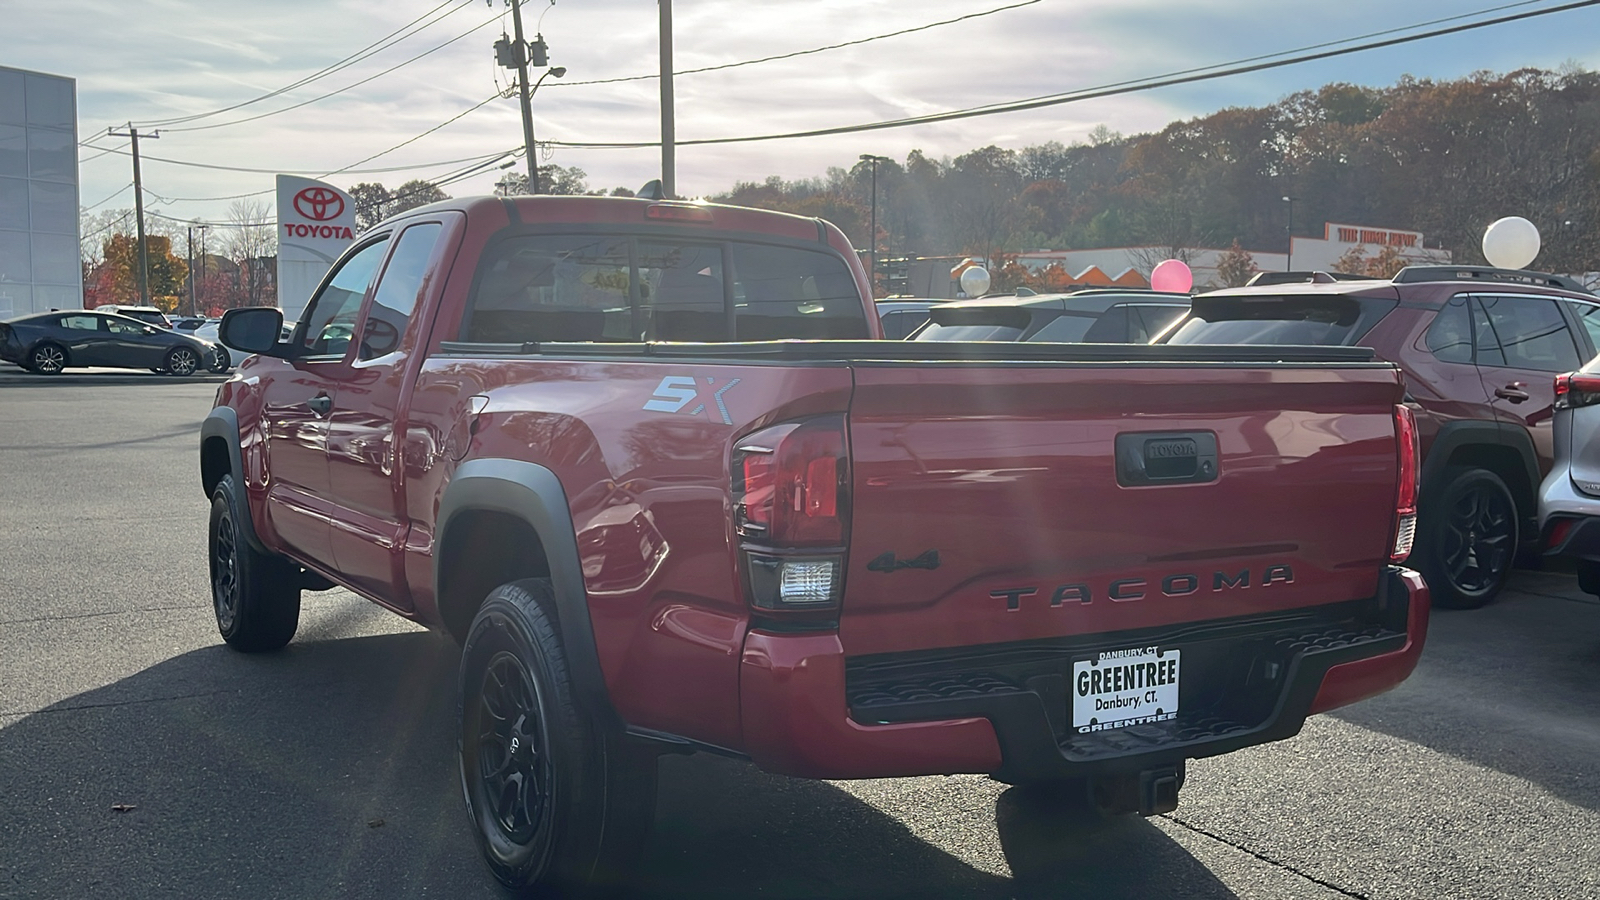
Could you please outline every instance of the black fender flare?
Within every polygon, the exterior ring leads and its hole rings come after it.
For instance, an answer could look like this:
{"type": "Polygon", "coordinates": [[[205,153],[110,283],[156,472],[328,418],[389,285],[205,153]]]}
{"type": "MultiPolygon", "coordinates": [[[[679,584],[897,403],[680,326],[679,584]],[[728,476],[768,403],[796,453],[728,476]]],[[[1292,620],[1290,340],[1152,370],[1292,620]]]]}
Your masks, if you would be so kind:
{"type": "Polygon", "coordinates": [[[241,525],[248,543],[258,552],[275,555],[260,540],[255,530],[249,507],[248,487],[242,460],[237,412],[232,407],[220,406],[213,409],[202,422],[201,431],[202,488],[205,488],[203,463],[204,457],[204,448],[209,440],[221,439],[227,448],[229,471],[234,477],[236,489],[235,497],[241,508],[235,511],[235,518],[241,525]]]}
{"type": "Polygon", "coordinates": [[[1419,487],[1424,491],[1436,490],[1438,477],[1448,465],[1448,461],[1454,452],[1462,447],[1472,445],[1490,445],[1510,449],[1520,460],[1531,496],[1517,497],[1517,485],[1509,485],[1524,517],[1533,515],[1533,509],[1527,504],[1536,504],[1538,489],[1542,479],[1539,473],[1537,458],[1531,437],[1521,428],[1506,427],[1494,421],[1460,420],[1447,423],[1442,426],[1429,449],[1420,474],[1419,487]]]}
{"type": "MultiPolygon", "coordinates": [[[[443,548],[453,520],[462,513],[473,511],[497,512],[521,519],[534,529],[546,553],[563,645],[574,683],[592,709],[615,717],[605,685],[588,607],[576,535],[565,488],[552,470],[537,464],[505,458],[480,458],[461,463],[449,481],[438,509],[434,547],[443,548]]],[[[434,572],[435,598],[444,596],[440,560],[436,554],[434,572]]]]}

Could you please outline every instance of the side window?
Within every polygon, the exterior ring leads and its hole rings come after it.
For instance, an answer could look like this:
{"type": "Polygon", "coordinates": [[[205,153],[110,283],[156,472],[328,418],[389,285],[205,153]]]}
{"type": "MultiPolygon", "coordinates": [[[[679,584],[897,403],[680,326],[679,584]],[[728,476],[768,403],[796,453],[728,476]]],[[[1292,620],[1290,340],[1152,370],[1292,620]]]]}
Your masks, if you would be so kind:
{"type": "Polygon", "coordinates": [[[724,279],[721,244],[673,244],[641,240],[639,247],[640,298],[649,340],[721,342],[728,339],[728,319],[724,295],[724,279]]]}
{"type": "Polygon", "coordinates": [[[638,341],[642,334],[634,325],[630,299],[630,241],[627,237],[567,235],[517,237],[498,243],[487,253],[461,337],[463,341],[491,343],[638,341]]]}
{"type": "Polygon", "coordinates": [[[905,311],[898,311],[884,314],[880,316],[880,323],[885,339],[899,340],[904,338],[912,327],[913,314],[905,311]]]}
{"type": "Polygon", "coordinates": [[[787,339],[866,339],[868,331],[861,295],[846,263],[831,254],[795,248],[738,243],[732,245],[735,341],[751,341],[787,339]]]}
{"type": "Polygon", "coordinates": [[[424,223],[409,227],[401,235],[378,283],[372,304],[367,313],[358,353],[359,358],[365,360],[385,355],[396,350],[407,330],[435,243],[442,228],[441,223],[424,223]]]}
{"type": "Polygon", "coordinates": [[[1083,341],[1089,343],[1126,343],[1129,339],[1129,313],[1127,305],[1116,305],[1105,311],[1084,335],[1083,341]]]}
{"type": "Polygon", "coordinates": [[[153,332],[150,327],[130,321],[124,321],[116,319],[105,319],[108,331],[113,334],[145,335],[153,332]]]}
{"type": "Polygon", "coordinates": [[[68,315],[60,317],[58,321],[60,327],[75,331],[100,331],[101,317],[90,315],[68,315]]]}
{"type": "Polygon", "coordinates": [[[1139,343],[1147,343],[1160,334],[1170,325],[1179,319],[1187,311],[1187,307],[1175,306],[1152,306],[1130,307],[1130,314],[1137,313],[1141,320],[1143,328],[1142,335],[1138,340],[1139,343]]]}
{"type": "Polygon", "coordinates": [[[1084,341],[1086,335],[1098,322],[1092,314],[1066,312],[1050,321],[1026,339],[1029,342],[1071,343],[1084,341]]]}
{"type": "Polygon", "coordinates": [[[1565,301],[1572,312],[1582,324],[1596,350],[1600,352],[1600,304],[1569,299],[1565,301]]]}
{"type": "Polygon", "coordinates": [[[362,301],[387,245],[386,237],[363,247],[341,264],[325,287],[311,302],[301,321],[298,340],[306,355],[344,355],[351,340],[362,301]]]}
{"type": "Polygon", "coordinates": [[[1507,367],[1549,372],[1563,372],[1578,368],[1581,364],[1573,336],[1554,299],[1528,296],[1490,296],[1478,298],[1501,355],[1498,362],[1488,362],[1481,353],[1478,359],[1480,365],[1502,365],[1507,367]]]}
{"type": "Polygon", "coordinates": [[[1425,336],[1426,346],[1439,361],[1469,364],[1473,362],[1473,343],[1472,328],[1468,311],[1468,297],[1457,294],[1436,315],[1425,336]]]}

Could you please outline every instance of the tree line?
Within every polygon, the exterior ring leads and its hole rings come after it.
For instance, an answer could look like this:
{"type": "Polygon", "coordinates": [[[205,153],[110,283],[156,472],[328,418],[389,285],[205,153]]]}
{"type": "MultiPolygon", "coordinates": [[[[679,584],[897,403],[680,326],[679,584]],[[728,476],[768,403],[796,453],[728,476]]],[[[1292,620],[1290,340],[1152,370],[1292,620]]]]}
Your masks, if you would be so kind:
{"type": "MultiPolygon", "coordinates": [[[[914,150],[903,160],[878,163],[877,234],[870,237],[872,164],[864,161],[813,179],[741,182],[714,200],[820,216],[838,224],[864,249],[874,245],[883,256],[969,254],[1003,264],[1007,256],[1023,250],[1148,246],[1157,260],[1197,246],[1282,253],[1287,248],[1291,210],[1294,235],[1321,238],[1325,221],[1422,230],[1430,247],[1449,251],[1458,262],[1482,263],[1480,237],[1489,222],[1506,215],[1525,215],[1541,229],[1544,247],[1535,265],[1553,271],[1584,272],[1600,267],[1600,75],[1571,66],[1555,71],[1525,69],[1503,74],[1481,72],[1450,82],[1407,77],[1386,88],[1334,83],[1259,107],[1234,107],[1170,125],[1158,132],[1125,137],[1100,126],[1083,142],[1067,145],[1054,141],[1013,150],[992,145],[938,160],[914,150]]],[[[1350,259],[1361,270],[1383,269],[1392,260],[1350,259]]]]}

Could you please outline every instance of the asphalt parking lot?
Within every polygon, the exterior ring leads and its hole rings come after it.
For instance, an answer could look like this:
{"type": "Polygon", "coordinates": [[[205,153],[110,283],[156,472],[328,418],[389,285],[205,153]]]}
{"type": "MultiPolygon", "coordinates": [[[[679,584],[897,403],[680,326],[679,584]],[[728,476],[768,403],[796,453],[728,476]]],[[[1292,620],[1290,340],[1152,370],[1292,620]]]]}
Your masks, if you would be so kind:
{"type": "MultiPolygon", "coordinates": [[[[209,609],[204,548],[207,503],[197,484],[197,432],[216,385],[139,373],[95,378],[93,373],[52,380],[0,374],[0,897],[504,897],[478,860],[460,795],[453,750],[455,646],[341,591],[307,595],[299,637],[281,654],[247,658],[222,646],[209,609]]],[[[1414,898],[1600,898],[1600,605],[1562,572],[1523,572],[1498,604],[1477,612],[1437,612],[1418,674],[1394,693],[1310,722],[1297,739],[1191,764],[1181,807],[1173,815],[1100,824],[1073,819],[980,776],[818,783],[767,776],[740,762],[703,756],[664,759],[657,825],[640,872],[640,897],[1414,898]]]]}

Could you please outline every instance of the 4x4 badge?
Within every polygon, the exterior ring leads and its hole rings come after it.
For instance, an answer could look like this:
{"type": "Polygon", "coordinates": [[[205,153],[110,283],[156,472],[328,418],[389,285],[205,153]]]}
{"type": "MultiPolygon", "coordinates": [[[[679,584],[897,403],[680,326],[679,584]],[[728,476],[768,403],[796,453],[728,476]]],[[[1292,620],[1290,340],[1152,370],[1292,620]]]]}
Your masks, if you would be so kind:
{"type": "Polygon", "coordinates": [[[903,569],[913,568],[931,570],[938,568],[940,564],[938,550],[929,550],[911,559],[903,560],[898,560],[893,552],[885,552],[868,563],[867,570],[888,573],[903,569]]]}

